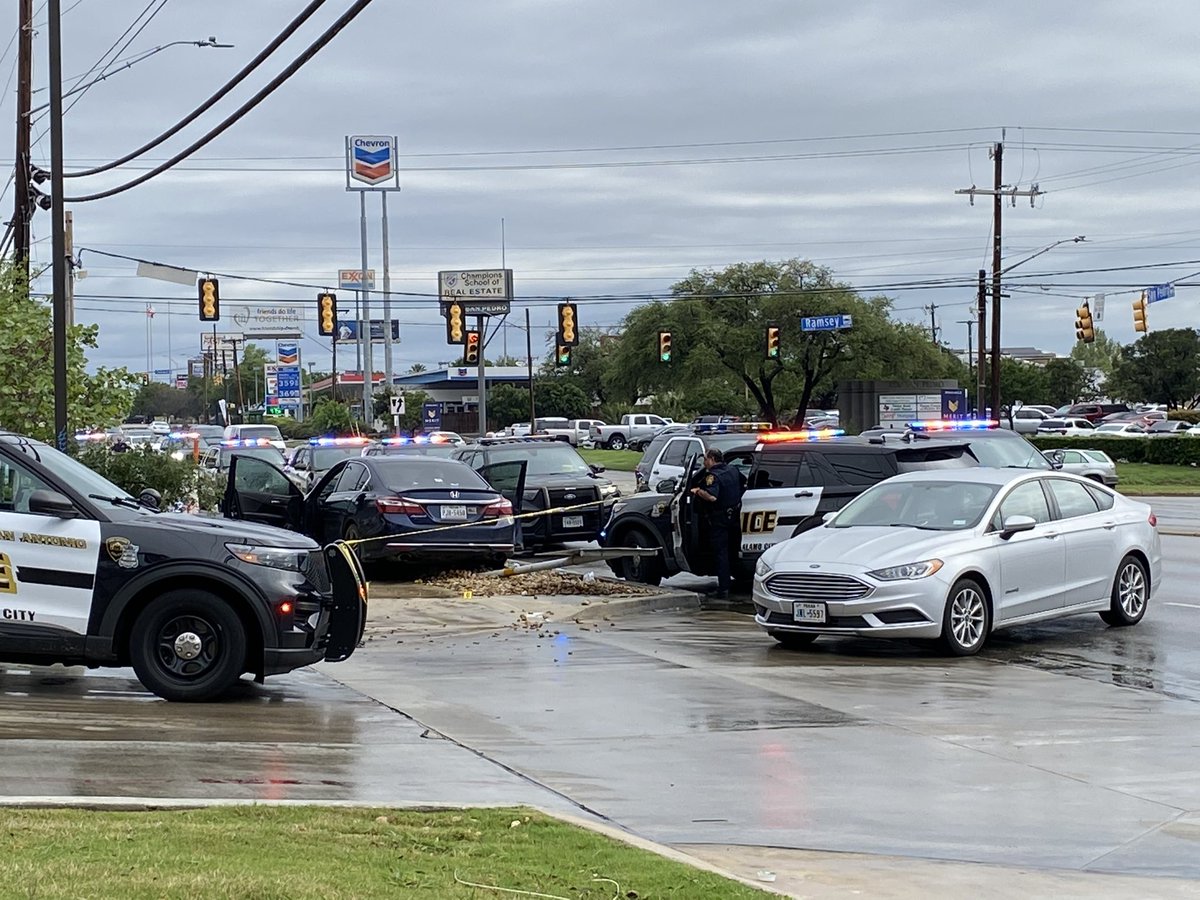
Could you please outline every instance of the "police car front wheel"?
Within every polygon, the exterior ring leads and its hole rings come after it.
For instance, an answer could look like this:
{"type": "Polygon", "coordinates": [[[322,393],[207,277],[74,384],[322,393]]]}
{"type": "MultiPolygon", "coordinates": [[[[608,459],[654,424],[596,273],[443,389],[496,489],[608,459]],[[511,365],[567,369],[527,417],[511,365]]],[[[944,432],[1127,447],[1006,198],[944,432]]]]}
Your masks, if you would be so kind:
{"type": "Polygon", "coordinates": [[[245,628],[235,611],[221,598],[203,591],[179,590],[166,593],[148,605],[135,620],[130,639],[131,663],[141,683],[154,693],[168,700],[200,702],[215,699],[230,688],[240,678],[246,655],[246,639],[245,628]]]}

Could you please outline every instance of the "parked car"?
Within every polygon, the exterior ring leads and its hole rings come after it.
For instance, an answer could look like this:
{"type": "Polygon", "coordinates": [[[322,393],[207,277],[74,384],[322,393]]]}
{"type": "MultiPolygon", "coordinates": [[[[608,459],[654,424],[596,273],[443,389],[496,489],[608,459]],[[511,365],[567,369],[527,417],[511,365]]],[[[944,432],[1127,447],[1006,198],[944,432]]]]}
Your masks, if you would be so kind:
{"type": "Polygon", "coordinates": [[[499,564],[513,552],[525,470],[523,461],[487,467],[479,473],[451,458],[383,457],[349,459],[337,463],[306,494],[276,465],[264,459],[241,456],[233,458],[223,509],[228,517],[287,528],[325,544],[339,540],[352,541],[355,553],[362,562],[406,558],[471,558],[499,564]]]}
{"type": "Polygon", "coordinates": [[[1151,437],[1178,436],[1186,435],[1189,430],[1190,424],[1184,421],[1178,420],[1158,420],[1150,424],[1145,432],[1151,437]]]}
{"type": "Polygon", "coordinates": [[[1049,418],[1048,414],[1031,407],[1023,406],[1011,412],[1011,417],[1002,415],[999,420],[1000,426],[1014,431],[1020,434],[1036,434],[1042,422],[1049,418]]]}
{"type": "Polygon", "coordinates": [[[525,512],[569,508],[563,512],[527,518],[521,523],[522,543],[527,548],[572,541],[590,541],[595,539],[620,493],[616,485],[603,475],[603,467],[589,465],[567,442],[544,437],[524,438],[484,438],[455,450],[453,457],[480,471],[500,463],[521,462],[525,464],[524,489],[521,505],[525,512]]]}
{"type": "Polygon", "coordinates": [[[224,438],[228,441],[267,441],[282,452],[286,449],[286,444],[278,427],[274,425],[246,424],[235,424],[226,426],[224,432],[224,438]]]}
{"type": "Polygon", "coordinates": [[[1115,462],[1103,451],[1087,449],[1068,449],[1060,451],[1052,451],[1052,462],[1056,463],[1062,471],[1102,483],[1113,488],[1119,482],[1115,462]]]}
{"type": "Polygon", "coordinates": [[[598,425],[591,428],[590,437],[594,446],[618,450],[627,448],[630,440],[640,437],[652,438],[657,430],[671,423],[659,416],[648,414],[627,414],[622,417],[620,422],[614,425],[598,425]]]}
{"type": "Polygon", "coordinates": [[[255,457],[282,468],[285,462],[283,452],[265,440],[223,441],[220,445],[208,448],[201,457],[200,464],[201,472],[211,476],[226,476],[233,460],[237,456],[255,457]]]}
{"type": "Polygon", "coordinates": [[[577,447],[589,443],[592,425],[601,426],[605,424],[602,420],[592,419],[574,419],[570,420],[562,419],[548,420],[538,419],[539,426],[535,433],[544,434],[564,440],[572,445],[577,447]]]}
{"type": "Polygon", "coordinates": [[[753,591],[757,624],[785,647],[802,648],[824,635],[939,639],[944,651],[956,657],[977,653],[996,629],[1084,613],[1097,613],[1111,626],[1131,626],[1141,621],[1162,573],[1162,554],[1155,516],[1148,505],[1123,497],[1095,483],[1063,473],[981,469],[913,472],[873,486],[824,524],[767,551],[757,563],[753,591]]]}
{"type": "Polygon", "coordinates": [[[1037,434],[1047,436],[1090,436],[1095,432],[1095,426],[1089,420],[1082,418],[1049,418],[1039,423],[1037,434]]]}
{"type": "Polygon", "coordinates": [[[1058,411],[1056,407],[1050,405],[1036,404],[1025,404],[1023,408],[1032,409],[1042,412],[1048,417],[1054,417],[1058,411]]]}
{"type": "Polygon", "coordinates": [[[1072,405],[1065,410],[1055,410],[1056,414],[1062,417],[1077,418],[1085,418],[1095,423],[1107,416],[1115,413],[1130,412],[1129,406],[1122,404],[1080,403],[1072,405]]]}
{"type": "Polygon", "coordinates": [[[304,491],[308,491],[335,465],[343,460],[362,455],[369,439],[361,437],[346,437],[336,438],[312,438],[307,444],[296,447],[283,467],[285,474],[304,491]]]}
{"type": "Polygon", "coordinates": [[[650,440],[640,439],[636,443],[631,441],[628,448],[636,450],[640,448],[643,452],[643,456],[635,466],[634,470],[636,487],[636,491],[645,491],[650,489],[650,477],[651,465],[658,456],[663,446],[672,436],[691,433],[690,427],[685,425],[671,425],[662,427],[650,440]],[[640,446],[645,441],[645,447],[640,446]]]}
{"type": "Polygon", "coordinates": [[[1141,425],[1131,422],[1118,422],[1102,422],[1092,434],[1097,437],[1146,437],[1146,431],[1141,425]]]}
{"type": "Polygon", "coordinates": [[[650,435],[630,438],[627,444],[627,449],[639,452],[647,451],[652,442],[662,437],[674,434],[691,433],[691,426],[683,424],[670,423],[659,428],[650,435]]]}
{"type": "Polygon", "coordinates": [[[369,444],[363,448],[361,455],[365,457],[382,456],[428,456],[446,458],[452,458],[457,447],[466,445],[465,440],[460,444],[447,440],[438,439],[435,432],[434,436],[398,437],[389,437],[369,444]]]}

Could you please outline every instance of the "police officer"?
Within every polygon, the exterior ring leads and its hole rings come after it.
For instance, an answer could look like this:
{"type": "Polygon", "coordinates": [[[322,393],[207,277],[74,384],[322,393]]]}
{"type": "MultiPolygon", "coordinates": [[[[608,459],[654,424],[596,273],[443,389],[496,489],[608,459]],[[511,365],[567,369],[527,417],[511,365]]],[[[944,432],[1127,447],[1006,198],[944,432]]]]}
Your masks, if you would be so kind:
{"type": "Polygon", "coordinates": [[[718,585],[717,598],[727,597],[730,585],[729,534],[734,521],[741,497],[741,485],[737,472],[725,464],[722,452],[715,448],[710,448],[705,452],[704,463],[706,473],[701,479],[702,485],[691,488],[691,492],[700,502],[698,506],[708,525],[709,538],[716,562],[718,585]]]}

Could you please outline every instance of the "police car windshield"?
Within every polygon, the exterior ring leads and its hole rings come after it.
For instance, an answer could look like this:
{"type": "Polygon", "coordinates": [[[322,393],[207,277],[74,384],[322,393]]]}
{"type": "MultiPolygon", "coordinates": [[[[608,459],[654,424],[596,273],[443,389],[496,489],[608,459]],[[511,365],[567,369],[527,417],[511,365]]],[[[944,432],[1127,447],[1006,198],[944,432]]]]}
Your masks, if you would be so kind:
{"type": "Polygon", "coordinates": [[[281,432],[277,426],[271,425],[269,426],[239,426],[237,433],[237,438],[245,440],[256,440],[260,439],[273,440],[282,440],[281,432]]]}
{"type": "Polygon", "coordinates": [[[313,450],[313,469],[320,471],[327,470],[340,461],[349,458],[361,456],[362,447],[358,445],[341,447],[319,447],[313,450]]]}
{"type": "Polygon", "coordinates": [[[525,443],[489,449],[487,464],[515,461],[527,461],[527,476],[567,474],[588,475],[591,471],[586,463],[570,445],[562,442],[546,442],[542,443],[525,443]]]}
{"type": "Polygon", "coordinates": [[[102,476],[73,458],[45,444],[23,438],[10,438],[5,441],[11,448],[21,451],[29,458],[39,463],[61,480],[83,495],[100,494],[107,498],[126,500],[133,500],[129,494],[102,476]]]}
{"type": "Polygon", "coordinates": [[[885,481],[869,489],[845,507],[828,526],[834,528],[865,527],[909,527],[924,530],[964,530],[975,526],[982,518],[999,487],[993,485],[946,481],[885,481]]]}

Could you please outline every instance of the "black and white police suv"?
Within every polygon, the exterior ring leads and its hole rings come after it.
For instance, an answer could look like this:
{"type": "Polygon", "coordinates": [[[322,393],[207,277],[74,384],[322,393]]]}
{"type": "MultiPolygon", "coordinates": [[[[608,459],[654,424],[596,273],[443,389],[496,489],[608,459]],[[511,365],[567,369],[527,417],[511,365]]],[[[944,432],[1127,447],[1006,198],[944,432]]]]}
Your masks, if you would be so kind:
{"type": "Polygon", "coordinates": [[[40,442],[11,433],[0,433],[0,660],[39,665],[131,666],[144,686],[168,700],[205,701],[218,697],[248,671],[260,679],[318,662],[348,659],[361,639],[366,613],[366,583],[360,566],[344,544],[323,548],[309,539],[281,529],[244,522],[158,512],[154,496],[135,499],[78,461],[40,442]]]}

